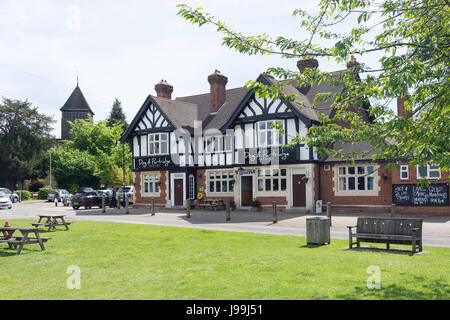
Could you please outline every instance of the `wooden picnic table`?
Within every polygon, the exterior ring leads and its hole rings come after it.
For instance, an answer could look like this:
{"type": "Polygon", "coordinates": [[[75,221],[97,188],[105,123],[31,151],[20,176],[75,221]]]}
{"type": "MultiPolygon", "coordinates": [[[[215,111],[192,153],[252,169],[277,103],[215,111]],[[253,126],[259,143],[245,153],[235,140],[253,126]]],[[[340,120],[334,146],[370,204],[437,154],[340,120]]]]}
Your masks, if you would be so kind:
{"type": "Polygon", "coordinates": [[[221,199],[205,199],[203,204],[199,205],[204,208],[209,208],[215,210],[219,209],[217,208],[221,208],[225,209],[225,204],[223,200],[221,199]]]}
{"type": "Polygon", "coordinates": [[[7,243],[10,249],[17,249],[16,254],[20,254],[22,249],[24,245],[29,244],[33,244],[38,243],[40,246],[42,251],[46,249],[42,243],[47,241],[52,238],[44,238],[39,236],[39,231],[37,227],[0,227],[0,232],[2,232],[3,236],[0,235],[0,243],[7,243]],[[21,236],[16,236],[13,234],[17,231],[21,232],[21,236]],[[29,233],[34,233],[36,237],[29,237],[29,233]]]}
{"type": "Polygon", "coordinates": [[[42,214],[38,215],[39,219],[36,223],[31,223],[33,226],[38,227],[42,225],[48,227],[48,231],[51,231],[52,227],[54,229],[58,226],[65,226],[66,230],[69,230],[68,225],[70,225],[72,221],[68,221],[64,220],[65,215],[42,214]],[[41,222],[41,221],[45,219],[47,219],[45,221],[41,222]]]}

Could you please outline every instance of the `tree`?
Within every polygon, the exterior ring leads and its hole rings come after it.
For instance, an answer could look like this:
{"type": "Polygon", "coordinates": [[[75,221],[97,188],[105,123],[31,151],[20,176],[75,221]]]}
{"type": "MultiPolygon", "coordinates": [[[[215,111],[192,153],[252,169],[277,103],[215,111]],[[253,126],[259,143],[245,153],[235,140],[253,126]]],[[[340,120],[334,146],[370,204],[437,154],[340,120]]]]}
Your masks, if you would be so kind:
{"type": "Polygon", "coordinates": [[[132,183],[131,162],[131,153],[128,145],[119,145],[119,148],[115,148],[116,143],[119,139],[123,130],[122,129],[122,123],[108,124],[106,120],[95,123],[90,115],[87,119],[78,119],[73,122],[69,122],[72,127],[71,132],[72,140],[52,151],[54,171],[53,172],[59,186],[71,190],[75,189],[82,186],[91,186],[97,189],[102,183],[110,186],[117,183],[119,179],[122,185],[123,169],[123,152],[122,148],[124,147],[125,163],[125,183],[128,184],[132,183]],[[120,168],[120,173],[118,173],[118,168],[120,168]]]}
{"type": "Polygon", "coordinates": [[[46,152],[54,142],[50,134],[51,130],[51,125],[54,121],[51,117],[41,114],[37,111],[37,107],[32,107],[31,103],[27,101],[16,100],[3,97],[0,106],[0,184],[5,185],[14,190],[18,182],[22,182],[26,179],[31,179],[42,177],[45,173],[46,152]]]}
{"type": "MultiPolygon", "coordinates": [[[[364,154],[345,154],[332,148],[335,142],[369,141],[376,160],[386,160],[393,163],[399,159],[409,159],[412,165],[437,164],[443,170],[450,171],[450,77],[449,50],[450,42],[448,24],[450,17],[449,0],[320,0],[318,15],[313,16],[300,9],[294,10],[293,15],[301,18],[301,26],[308,35],[305,39],[291,39],[283,36],[273,37],[266,34],[249,36],[233,30],[200,8],[195,9],[180,4],[178,15],[198,26],[213,25],[223,36],[223,45],[242,53],[250,55],[259,54],[264,55],[273,54],[292,59],[327,58],[338,63],[348,62],[353,63],[353,72],[341,72],[338,81],[346,87],[342,93],[322,93],[316,97],[313,106],[317,109],[317,103],[330,98],[335,112],[333,119],[322,114],[319,125],[310,128],[306,137],[297,137],[292,143],[303,142],[318,148],[319,155],[330,155],[342,159],[353,159],[364,154]],[[406,106],[409,113],[406,117],[395,115],[388,106],[389,100],[409,96],[406,106]],[[373,121],[369,123],[362,118],[360,110],[364,105],[373,121]],[[351,56],[376,61],[372,64],[355,62],[351,56]],[[338,124],[341,120],[350,124],[346,129],[338,124]]],[[[295,79],[300,86],[332,80],[332,73],[307,68],[303,74],[280,67],[272,67],[267,71],[282,79],[295,79]]],[[[250,88],[256,88],[258,94],[275,97],[282,95],[289,99],[297,99],[283,94],[281,86],[270,87],[250,80],[246,85],[250,88]]]]}
{"type": "Polygon", "coordinates": [[[107,119],[108,126],[112,126],[120,122],[123,126],[123,130],[124,130],[128,127],[128,123],[126,121],[126,117],[123,111],[121,104],[121,102],[116,98],[112,106],[112,108],[109,116],[107,119]]]}

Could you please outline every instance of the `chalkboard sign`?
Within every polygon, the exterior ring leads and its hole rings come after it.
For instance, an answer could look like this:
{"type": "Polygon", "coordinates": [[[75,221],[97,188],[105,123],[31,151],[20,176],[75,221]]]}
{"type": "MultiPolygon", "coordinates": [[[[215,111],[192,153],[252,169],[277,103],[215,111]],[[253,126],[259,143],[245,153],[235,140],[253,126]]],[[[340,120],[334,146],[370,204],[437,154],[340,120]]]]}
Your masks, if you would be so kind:
{"type": "Polygon", "coordinates": [[[404,206],[449,206],[449,188],[447,184],[432,184],[428,187],[422,187],[416,184],[393,184],[392,192],[393,194],[393,203],[397,205],[404,206]]]}

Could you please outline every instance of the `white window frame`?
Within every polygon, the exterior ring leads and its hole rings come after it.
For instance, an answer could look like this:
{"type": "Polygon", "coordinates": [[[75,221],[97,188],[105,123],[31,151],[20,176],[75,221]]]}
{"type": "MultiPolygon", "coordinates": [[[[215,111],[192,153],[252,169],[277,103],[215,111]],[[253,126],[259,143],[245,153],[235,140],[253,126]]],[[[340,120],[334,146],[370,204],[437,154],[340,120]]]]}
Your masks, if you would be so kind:
{"type": "Polygon", "coordinates": [[[206,153],[211,154],[209,153],[222,152],[231,151],[231,139],[232,137],[228,135],[224,135],[226,136],[206,136],[205,139],[205,149],[206,153]]]}
{"type": "Polygon", "coordinates": [[[375,173],[376,169],[375,165],[362,165],[354,164],[356,165],[338,166],[337,169],[337,182],[338,192],[347,193],[361,193],[374,192],[376,189],[376,180],[375,173]],[[360,177],[364,179],[364,190],[360,190],[358,187],[360,177]],[[354,180],[354,189],[349,190],[349,181],[352,177],[354,180]],[[372,179],[372,189],[368,188],[369,183],[367,182],[372,179]],[[349,173],[349,168],[354,168],[354,173],[352,174],[349,173]],[[364,168],[364,171],[360,173],[358,168],[364,168]],[[369,175],[369,167],[372,167],[372,171],[369,175]],[[344,184],[340,183],[344,180],[344,184]],[[344,188],[341,187],[344,186],[344,188]]]}
{"type": "Polygon", "coordinates": [[[142,174],[142,190],[141,190],[143,195],[159,195],[160,193],[160,174],[158,173],[148,173],[146,174],[142,174]]]}
{"type": "Polygon", "coordinates": [[[417,179],[441,179],[441,176],[440,167],[435,165],[431,165],[427,164],[426,166],[427,170],[427,175],[424,177],[421,176],[419,170],[420,167],[425,167],[423,166],[416,166],[417,174],[417,179]],[[438,177],[431,177],[430,175],[430,171],[435,172],[437,171],[439,175],[438,177]],[[438,167],[432,169],[431,167],[438,167]]]}
{"type": "Polygon", "coordinates": [[[152,133],[148,134],[148,136],[147,140],[148,144],[147,151],[148,155],[165,155],[169,154],[169,137],[167,132],[163,132],[165,133],[152,133]],[[162,142],[164,142],[167,144],[165,153],[162,152],[162,142]],[[159,152],[158,153],[154,152],[152,154],[151,149],[156,150],[156,145],[158,145],[159,152]],[[158,140],[154,139],[158,136],[158,140]],[[165,140],[162,139],[162,137],[165,137],[165,140]],[[150,138],[152,137],[153,139],[150,138]]]}
{"type": "Polygon", "coordinates": [[[279,122],[284,130],[284,121],[270,120],[266,120],[264,121],[260,121],[256,123],[256,127],[257,145],[259,147],[264,147],[281,146],[285,144],[285,135],[280,132],[277,128],[271,128],[271,125],[279,122]],[[272,142],[270,145],[268,142],[269,132],[272,137],[272,142]],[[261,139],[262,134],[264,134],[265,139],[261,139]],[[264,125],[264,128],[261,128],[261,125],[264,125]],[[276,141],[273,137],[277,137],[276,141]],[[281,144],[279,139],[281,138],[281,144]]]}
{"type": "Polygon", "coordinates": [[[401,165],[400,168],[400,180],[409,180],[409,169],[408,165],[401,165]],[[403,177],[403,173],[406,173],[406,177],[403,177]]]}
{"type": "Polygon", "coordinates": [[[287,175],[287,168],[265,168],[263,169],[258,169],[257,174],[257,182],[256,189],[258,193],[269,192],[287,192],[287,182],[288,184],[287,175]],[[277,181],[278,188],[274,191],[274,181],[277,181]],[[267,188],[267,181],[270,181],[270,189],[267,188]],[[282,180],[284,180],[284,189],[282,189],[282,180]],[[283,171],[285,173],[282,175],[283,171]]]}
{"type": "Polygon", "coordinates": [[[224,171],[211,171],[207,172],[207,183],[208,193],[215,194],[221,194],[225,193],[230,194],[234,193],[236,185],[235,176],[234,171],[230,170],[224,171]],[[226,191],[223,191],[223,184],[226,183],[226,191]],[[217,187],[217,183],[219,183],[220,191],[216,191],[217,187]],[[230,185],[232,185],[233,190],[230,191],[230,185]],[[214,188],[211,188],[211,183],[213,183],[214,188]],[[224,174],[227,176],[224,178],[224,174]],[[217,177],[218,174],[221,177],[217,177]]]}

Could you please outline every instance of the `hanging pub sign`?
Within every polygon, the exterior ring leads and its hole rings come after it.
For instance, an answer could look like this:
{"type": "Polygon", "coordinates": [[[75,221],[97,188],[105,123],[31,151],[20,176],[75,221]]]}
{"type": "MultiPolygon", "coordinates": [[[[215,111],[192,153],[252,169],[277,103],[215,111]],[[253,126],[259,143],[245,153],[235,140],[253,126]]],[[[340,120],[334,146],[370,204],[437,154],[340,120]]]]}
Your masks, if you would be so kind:
{"type": "Polygon", "coordinates": [[[155,170],[162,170],[176,166],[175,165],[171,160],[170,155],[165,155],[167,156],[158,156],[140,157],[134,158],[134,171],[155,170]]]}

